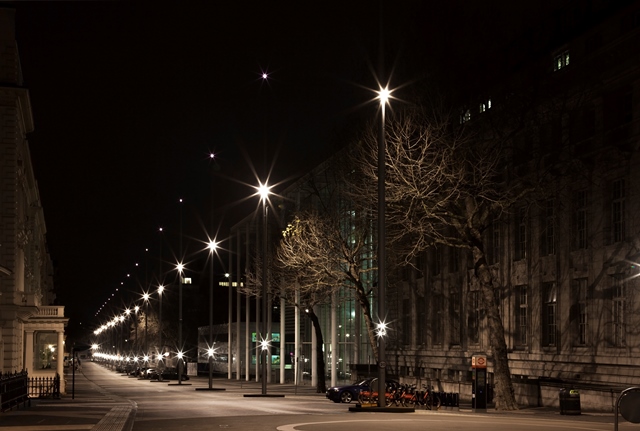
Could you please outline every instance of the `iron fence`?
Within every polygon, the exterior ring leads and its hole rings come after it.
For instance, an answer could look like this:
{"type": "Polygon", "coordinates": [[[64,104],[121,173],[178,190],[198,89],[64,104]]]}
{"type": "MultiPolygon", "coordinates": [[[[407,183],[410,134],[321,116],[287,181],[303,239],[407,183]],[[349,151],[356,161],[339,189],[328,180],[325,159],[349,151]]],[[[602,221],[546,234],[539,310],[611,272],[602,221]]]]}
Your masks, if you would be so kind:
{"type": "Polygon", "coordinates": [[[25,370],[20,372],[0,374],[0,410],[3,412],[14,408],[14,407],[18,408],[22,404],[30,403],[28,388],[28,374],[25,370]]]}

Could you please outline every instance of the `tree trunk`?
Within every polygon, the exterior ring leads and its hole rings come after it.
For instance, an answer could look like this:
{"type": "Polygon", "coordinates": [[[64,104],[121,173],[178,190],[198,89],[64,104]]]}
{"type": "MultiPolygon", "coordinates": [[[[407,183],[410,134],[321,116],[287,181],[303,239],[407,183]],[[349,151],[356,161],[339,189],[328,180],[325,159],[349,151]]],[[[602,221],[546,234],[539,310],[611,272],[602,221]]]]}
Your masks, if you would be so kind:
{"type": "Polygon", "coordinates": [[[474,247],[473,252],[475,267],[475,273],[479,282],[488,321],[490,334],[490,344],[493,352],[495,385],[494,392],[495,405],[497,410],[517,410],[518,406],[515,400],[515,397],[508,360],[508,355],[504,332],[504,328],[502,320],[500,316],[498,303],[495,298],[493,284],[493,276],[487,264],[484,252],[480,247],[474,247]]]}
{"type": "Polygon", "coordinates": [[[325,376],[326,374],[323,347],[324,343],[323,339],[322,330],[317,316],[314,312],[312,307],[308,307],[308,315],[313,325],[316,336],[317,344],[316,342],[317,374],[317,384],[316,389],[317,393],[325,393],[327,388],[326,387],[325,376]]]}
{"type": "Polygon", "coordinates": [[[374,358],[378,358],[378,349],[374,326],[373,321],[371,315],[371,305],[363,287],[361,283],[357,281],[355,289],[356,297],[362,309],[370,344],[372,349],[372,353],[374,358]]]}

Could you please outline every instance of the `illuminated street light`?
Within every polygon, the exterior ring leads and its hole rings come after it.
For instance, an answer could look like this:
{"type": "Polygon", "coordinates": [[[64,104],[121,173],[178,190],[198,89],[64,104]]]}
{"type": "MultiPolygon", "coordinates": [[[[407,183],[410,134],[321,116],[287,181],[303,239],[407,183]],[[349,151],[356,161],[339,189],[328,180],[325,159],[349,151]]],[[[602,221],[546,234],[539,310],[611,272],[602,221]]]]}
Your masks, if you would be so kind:
{"type": "MultiPolygon", "coordinates": [[[[268,340],[268,332],[267,301],[267,272],[266,268],[267,256],[267,224],[268,211],[267,200],[270,193],[270,188],[266,183],[260,184],[257,190],[262,202],[263,210],[263,228],[262,251],[262,274],[261,278],[262,286],[262,315],[261,338],[264,342],[268,340]]],[[[268,345],[262,345],[261,353],[262,395],[267,395],[267,355],[268,345]]]]}
{"type": "MultiPolygon", "coordinates": [[[[386,87],[381,87],[378,92],[378,98],[380,102],[381,114],[381,119],[378,146],[378,212],[377,210],[378,221],[378,318],[381,323],[378,325],[384,325],[386,310],[385,298],[386,292],[385,286],[386,282],[386,255],[385,251],[386,247],[385,240],[386,235],[385,216],[386,203],[385,198],[385,168],[386,146],[385,135],[386,115],[386,106],[392,92],[386,87]]],[[[382,335],[378,337],[378,380],[380,388],[384,388],[386,380],[386,341],[382,333],[386,333],[386,325],[378,328],[378,333],[382,335]]],[[[378,407],[385,407],[386,399],[382,396],[378,398],[378,407]]]]}

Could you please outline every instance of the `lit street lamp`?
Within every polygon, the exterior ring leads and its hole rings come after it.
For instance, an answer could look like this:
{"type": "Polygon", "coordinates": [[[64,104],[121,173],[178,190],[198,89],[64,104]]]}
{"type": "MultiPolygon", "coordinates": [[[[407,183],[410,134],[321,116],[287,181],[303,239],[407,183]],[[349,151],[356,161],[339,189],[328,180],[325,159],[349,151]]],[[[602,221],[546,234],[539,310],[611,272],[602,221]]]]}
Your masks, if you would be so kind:
{"type": "Polygon", "coordinates": [[[148,307],[150,295],[146,291],[143,295],[143,299],[145,306],[145,322],[144,343],[144,350],[145,354],[148,354],[148,307]]]}
{"type": "Polygon", "coordinates": [[[159,339],[158,343],[159,349],[159,359],[160,361],[158,365],[162,366],[163,355],[164,351],[162,337],[162,296],[164,289],[164,285],[160,284],[157,289],[159,298],[159,324],[158,333],[159,339]]]}
{"type": "Polygon", "coordinates": [[[178,272],[179,282],[179,317],[178,340],[178,361],[177,365],[178,371],[178,384],[181,385],[182,383],[183,362],[182,359],[182,323],[183,319],[182,292],[182,275],[184,267],[182,263],[179,263],[175,266],[178,272]]]}
{"type": "Polygon", "coordinates": [[[261,356],[262,390],[262,395],[267,395],[267,356],[269,337],[268,331],[267,282],[267,271],[266,267],[267,255],[267,220],[268,210],[267,201],[270,191],[270,187],[265,184],[258,186],[258,193],[261,199],[263,208],[263,228],[262,251],[262,274],[261,278],[262,284],[262,314],[261,337],[261,343],[262,347],[260,355],[261,356]]]}
{"type": "MultiPolygon", "coordinates": [[[[386,384],[386,357],[385,352],[386,346],[386,342],[385,338],[386,330],[384,323],[386,319],[385,298],[386,293],[385,288],[386,278],[385,263],[386,265],[385,246],[386,248],[385,239],[386,234],[385,229],[385,159],[386,153],[385,130],[385,109],[389,99],[391,91],[386,87],[378,90],[378,98],[380,102],[381,114],[380,132],[378,143],[378,317],[379,321],[378,338],[378,389],[380,393],[384,393],[386,384]]],[[[378,407],[386,407],[386,402],[385,397],[379,395],[378,400],[378,407]]]]}

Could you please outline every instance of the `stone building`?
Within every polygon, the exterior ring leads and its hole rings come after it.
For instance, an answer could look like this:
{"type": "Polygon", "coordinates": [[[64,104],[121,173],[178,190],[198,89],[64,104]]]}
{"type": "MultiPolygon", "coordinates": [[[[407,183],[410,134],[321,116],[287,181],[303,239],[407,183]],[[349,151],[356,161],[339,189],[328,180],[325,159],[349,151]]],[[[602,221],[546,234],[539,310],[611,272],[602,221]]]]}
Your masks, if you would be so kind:
{"type": "Polygon", "coordinates": [[[31,159],[27,137],[34,127],[28,89],[24,87],[17,44],[15,38],[15,10],[11,8],[0,8],[0,329],[0,370],[3,374],[27,369],[30,376],[63,376],[64,342],[64,330],[68,319],[64,317],[64,306],[53,305],[53,266],[47,249],[45,220],[31,159]]]}
{"type": "MultiPolygon", "coordinates": [[[[550,157],[561,156],[580,170],[558,174],[544,201],[520,203],[494,221],[485,234],[486,255],[499,282],[495,292],[506,333],[509,363],[519,404],[525,405],[558,405],[558,389],[571,386],[580,390],[584,408],[610,411],[620,390],[640,382],[640,305],[638,301],[640,257],[639,177],[640,99],[640,2],[576,2],[568,2],[533,29],[526,30],[490,50],[481,50],[464,71],[451,71],[460,78],[460,123],[478,128],[497,110],[516,100],[531,102],[530,113],[523,117],[523,127],[512,138],[511,164],[513,169],[542,170],[550,157]]],[[[393,275],[386,299],[391,325],[387,347],[388,374],[403,381],[433,385],[437,390],[461,393],[461,399],[471,398],[471,356],[477,352],[489,355],[489,382],[493,373],[492,352],[482,301],[474,280],[473,262],[462,249],[440,247],[427,250],[413,268],[393,275]],[[411,313],[414,299],[418,315],[411,313]]],[[[319,308],[324,335],[324,354],[330,383],[375,363],[365,341],[361,317],[352,298],[345,297],[319,308]]],[[[285,332],[289,352],[297,352],[313,337],[308,325],[297,319],[286,324],[285,332]]],[[[237,246],[239,254],[259,255],[259,237],[247,234],[244,243],[237,246]]],[[[289,202],[298,202],[307,180],[303,179],[283,192],[289,202]]],[[[276,233],[289,222],[284,210],[278,227],[270,220],[276,233]]],[[[332,164],[330,160],[308,175],[319,176],[332,164]]],[[[242,222],[236,228],[240,237],[244,238],[242,222]]],[[[255,225],[257,221],[249,218],[244,225],[255,225]]]]}

